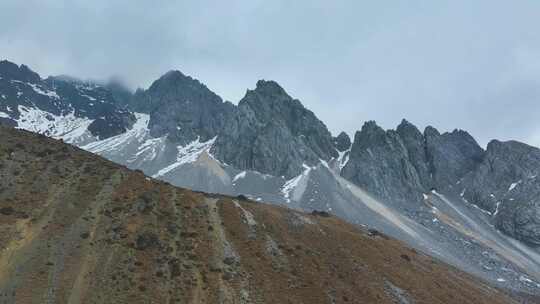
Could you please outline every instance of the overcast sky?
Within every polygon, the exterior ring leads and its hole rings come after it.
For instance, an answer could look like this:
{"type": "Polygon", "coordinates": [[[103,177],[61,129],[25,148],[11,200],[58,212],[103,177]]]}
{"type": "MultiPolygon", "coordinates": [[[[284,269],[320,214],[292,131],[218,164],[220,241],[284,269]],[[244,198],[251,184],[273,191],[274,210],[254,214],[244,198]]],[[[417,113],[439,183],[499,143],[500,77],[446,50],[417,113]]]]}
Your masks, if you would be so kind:
{"type": "Polygon", "coordinates": [[[367,120],[375,120],[385,128],[394,128],[404,117],[422,129],[430,124],[443,131],[458,128],[468,130],[483,146],[491,139],[516,139],[540,146],[540,1],[470,1],[265,1],[259,0],[229,1],[40,0],[0,0],[0,57],[28,65],[43,76],[60,74],[103,79],[119,75],[132,87],[146,87],[167,70],[176,69],[197,78],[225,99],[237,103],[248,88],[253,88],[258,79],[275,79],[293,96],[318,115],[334,134],[345,129],[351,136],[367,120]]]}

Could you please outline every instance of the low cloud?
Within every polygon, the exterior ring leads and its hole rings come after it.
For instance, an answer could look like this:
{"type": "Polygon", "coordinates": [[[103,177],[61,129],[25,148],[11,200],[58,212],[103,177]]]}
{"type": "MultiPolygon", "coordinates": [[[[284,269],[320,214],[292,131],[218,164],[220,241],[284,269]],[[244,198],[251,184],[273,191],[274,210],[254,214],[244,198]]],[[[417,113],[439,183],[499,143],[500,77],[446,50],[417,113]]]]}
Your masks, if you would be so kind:
{"type": "Polygon", "coordinates": [[[146,87],[167,70],[178,69],[199,79],[227,100],[237,102],[260,78],[276,80],[320,117],[334,133],[344,130],[352,134],[367,120],[377,120],[383,127],[394,128],[403,117],[423,128],[430,124],[442,130],[466,129],[484,145],[491,139],[516,139],[540,146],[540,88],[540,30],[540,1],[428,1],[422,2],[398,1],[391,3],[360,1],[195,1],[126,1],[5,0],[0,3],[0,56],[30,66],[41,74],[68,74],[80,77],[105,79],[114,76],[120,77],[133,87],[146,87]]]}

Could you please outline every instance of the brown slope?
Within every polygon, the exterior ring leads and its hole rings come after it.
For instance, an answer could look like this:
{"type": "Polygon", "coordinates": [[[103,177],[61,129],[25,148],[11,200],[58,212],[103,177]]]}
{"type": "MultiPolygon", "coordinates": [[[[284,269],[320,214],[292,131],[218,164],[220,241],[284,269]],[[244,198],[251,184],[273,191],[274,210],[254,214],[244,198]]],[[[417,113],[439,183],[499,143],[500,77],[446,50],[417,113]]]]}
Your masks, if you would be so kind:
{"type": "Polygon", "coordinates": [[[148,179],[141,172],[131,171],[96,156],[60,142],[27,132],[0,127],[0,303],[513,303],[505,295],[450,267],[405,247],[400,242],[356,228],[336,218],[303,214],[283,208],[218,196],[207,195],[173,187],[163,182],[148,179]]]}

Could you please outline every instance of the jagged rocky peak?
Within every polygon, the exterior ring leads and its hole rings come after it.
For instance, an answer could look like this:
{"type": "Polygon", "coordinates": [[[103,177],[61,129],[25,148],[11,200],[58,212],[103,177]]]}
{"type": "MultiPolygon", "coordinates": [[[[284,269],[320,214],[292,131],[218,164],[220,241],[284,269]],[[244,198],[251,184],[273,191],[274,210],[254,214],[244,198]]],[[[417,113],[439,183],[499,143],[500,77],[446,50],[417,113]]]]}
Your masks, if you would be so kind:
{"type": "Polygon", "coordinates": [[[276,81],[268,80],[260,80],[256,82],[256,87],[255,91],[260,94],[264,94],[264,95],[277,97],[278,96],[283,96],[290,97],[286,92],[276,81]]]}
{"type": "Polygon", "coordinates": [[[480,206],[486,210],[493,212],[497,209],[497,203],[505,199],[519,199],[530,200],[540,189],[540,182],[536,180],[536,176],[540,173],[540,149],[521,143],[514,141],[502,142],[497,140],[493,140],[488,144],[484,159],[475,171],[467,175],[462,183],[463,195],[468,201],[480,206]]]}
{"type": "Polygon", "coordinates": [[[359,148],[368,148],[376,143],[381,144],[386,143],[386,131],[381,127],[373,120],[365,122],[360,131],[356,131],[354,139],[353,147],[353,151],[356,145],[359,148]]]}
{"type": "Polygon", "coordinates": [[[169,71],[153,83],[148,90],[136,92],[132,105],[133,110],[151,114],[149,125],[152,136],[159,137],[167,135],[172,140],[182,144],[186,144],[195,140],[207,141],[215,137],[221,130],[234,111],[234,106],[229,103],[224,103],[222,99],[199,81],[178,71],[169,71]]]}
{"type": "Polygon", "coordinates": [[[289,96],[283,88],[274,81],[259,80],[254,90],[248,90],[236,109],[234,119],[230,119],[218,138],[217,144],[213,151],[218,158],[238,168],[254,170],[264,173],[289,178],[300,174],[303,169],[303,163],[310,166],[319,164],[321,159],[326,161],[338,156],[330,133],[324,124],[316,117],[314,113],[304,107],[301,102],[289,96]]]}
{"type": "Polygon", "coordinates": [[[517,141],[504,141],[493,140],[488,143],[486,152],[485,154],[486,162],[490,164],[490,168],[494,174],[499,174],[515,182],[519,179],[525,179],[529,177],[535,176],[540,173],[540,149],[517,141]]]}
{"type": "Polygon", "coordinates": [[[531,157],[531,158],[536,159],[536,158],[540,152],[539,148],[532,146],[516,141],[511,140],[507,141],[491,140],[487,146],[486,153],[489,155],[498,155],[499,157],[518,156],[520,160],[531,157]]]}
{"type": "Polygon", "coordinates": [[[130,109],[136,112],[150,113],[169,103],[184,103],[203,99],[215,101],[221,103],[221,98],[211,91],[203,84],[196,79],[186,75],[177,70],[171,70],[164,74],[159,78],[153,82],[147,90],[141,89],[137,89],[132,99],[130,100],[128,105],[130,109]]]}
{"type": "Polygon", "coordinates": [[[313,112],[304,107],[299,100],[292,98],[276,81],[259,80],[255,89],[247,92],[245,96],[239,103],[239,107],[240,111],[248,116],[253,114],[261,124],[266,124],[270,123],[280,125],[297,138],[317,155],[318,158],[326,160],[337,156],[333,143],[332,137],[325,124],[320,120],[316,116],[313,112]]]}
{"type": "Polygon", "coordinates": [[[351,151],[350,160],[342,171],[343,176],[364,187],[370,192],[388,201],[399,201],[418,202],[422,200],[421,193],[426,192],[433,188],[449,191],[456,193],[459,187],[455,186],[464,176],[478,167],[484,158],[484,151],[466,131],[458,130],[441,134],[438,130],[431,126],[427,126],[423,134],[411,123],[404,119],[395,130],[385,131],[373,121],[367,121],[356,135],[351,151]]]}
{"type": "Polygon", "coordinates": [[[152,83],[152,85],[148,88],[147,93],[154,95],[160,95],[162,98],[156,101],[158,105],[169,101],[178,102],[183,102],[188,98],[190,94],[197,93],[205,93],[209,95],[213,95],[213,99],[217,99],[221,100],[221,98],[212,92],[203,84],[198,80],[184,74],[177,70],[170,70],[152,83]]]}
{"type": "Polygon", "coordinates": [[[416,126],[405,119],[402,119],[402,120],[398,126],[397,125],[396,131],[401,135],[399,136],[405,137],[422,138],[423,136],[422,134],[416,126]]]}
{"type": "Polygon", "coordinates": [[[197,85],[203,85],[199,81],[191,77],[184,74],[178,70],[170,70],[164,74],[158,79],[150,86],[149,90],[158,90],[167,89],[168,86],[176,87],[188,84],[197,85]]]}
{"type": "Polygon", "coordinates": [[[431,126],[427,126],[424,130],[424,136],[427,137],[436,137],[441,135],[440,133],[435,127],[431,126]]]}
{"type": "Polygon", "coordinates": [[[351,148],[351,140],[348,134],[344,132],[341,132],[338,136],[334,137],[334,144],[337,150],[341,152],[345,151],[351,148]]]}
{"type": "Polygon", "coordinates": [[[261,80],[257,81],[255,89],[251,90],[248,89],[245,95],[239,103],[239,108],[249,107],[258,115],[264,115],[263,111],[271,111],[274,113],[286,114],[285,112],[295,108],[300,109],[304,109],[307,111],[299,101],[294,99],[275,81],[261,80]]]}
{"type": "Polygon", "coordinates": [[[396,202],[403,205],[420,202],[419,201],[425,188],[415,167],[409,158],[409,154],[398,132],[391,130],[386,131],[377,125],[375,121],[368,121],[363,126],[355,135],[354,142],[351,149],[350,158],[347,164],[343,169],[341,173],[342,176],[360,186],[377,197],[388,202],[396,202]]]}
{"type": "Polygon", "coordinates": [[[433,186],[442,189],[452,189],[457,182],[468,173],[476,168],[484,158],[484,151],[470,134],[462,130],[455,130],[452,132],[448,132],[441,134],[433,127],[427,127],[425,131],[426,152],[431,172],[433,176],[433,186]]]}
{"type": "Polygon", "coordinates": [[[0,63],[0,77],[12,80],[15,80],[25,82],[36,83],[41,81],[39,74],[31,70],[30,68],[23,64],[19,66],[12,62],[3,59],[0,63]]]}

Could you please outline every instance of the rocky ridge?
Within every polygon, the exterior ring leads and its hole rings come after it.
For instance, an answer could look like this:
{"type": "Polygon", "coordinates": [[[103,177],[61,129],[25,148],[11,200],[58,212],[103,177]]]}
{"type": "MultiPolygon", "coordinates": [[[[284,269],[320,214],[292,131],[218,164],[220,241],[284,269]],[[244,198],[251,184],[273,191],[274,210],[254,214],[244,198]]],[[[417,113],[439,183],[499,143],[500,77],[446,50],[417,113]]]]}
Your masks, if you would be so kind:
{"type": "MultiPolygon", "coordinates": [[[[538,149],[519,143],[492,142],[484,151],[467,132],[460,130],[442,133],[430,126],[422,132],[405,120],[394,130],[384,130],[374,122],[368,122],[355,135],[353,143],[345,133],[333,137],[321,121],[274,81],[259,81],[254,90],[249,90],[237,106],[223,100],[198,81],[177,71],[171,71],[160,78],[147,90],[139,89],[130,99],[106,85],[85,84],[67,77],[49,77],[41,86],[63,83],[76,88],[81,95],[81,87],[90,89],[87,93],[108,96],[105,103],[113,112],[126,113],[130,123],[125,126],[126,130],[99,136],[87,126],[95,121],[84,113],[92,100],[82,100],[83,105],[72,103],[66,98],[41,100],[40,96],[27,94],[26,101],[13,95],[0,101],[0,119],[10,125],[59,138],[134,169],[140,169],[150,176],[193,189],[234,195],[243,194],[256,200],[270,202],[304,210],[323,210],[339,216],[353,223],[377,228],[445,261],[499,285],[532,293],[540,286],[540,274],[536,256],[540,230],[538,206],[540,185],[536,179],[538,149]],[[57,117],[46,110],[51,101],[82,114],[69,119],[61,111],[57,117]],[[34,113],[39,109],[39,120],[22,121],[10,108],[24,106],[34,113]],[[515,243],[499,233],[495,228],[522,242],[515,243]],[[35,128],[39,121],[45,121],[45,127],[35,128]]],[[[0,94],[11,91],[26,94],[19,86],[32,88],[39,75],[30,73],[28,68],[15,66],[26,76],[18,76],[9,64],[0,94]]]]}
{"type": "Polygon", "coordinates": [[[0,126],[0,284],[0,301],[4,303],[93,303],[98,302],[133,303],[444,303],[518,303],[507,295],[447,265],[406,247],[402,243],[373,230],[361,230],[323,212],[310,215],[287,209],[225,196],[196,193],[148,178],[140,172],[132,171],[87,152],[41,135],[0,126]]]}
{"type": "Polygon", "coordinates": [[[24,65],[19,66],[7,61],[0,61],[0,113],[0,122],[6,125],[23,125],[36,128],[36,131],[49,131],[51,135],[63,135],[67,128],[71,130],[73,124],[79,124],[89,131],[91,135],[99,139],[103,139],[126,132],[134,122],[135,118],[131,112],[117,107],[110,91],[100,86],[81,82],[72,78],[58,77],[51,77],[44,79],[24,65]]]}

